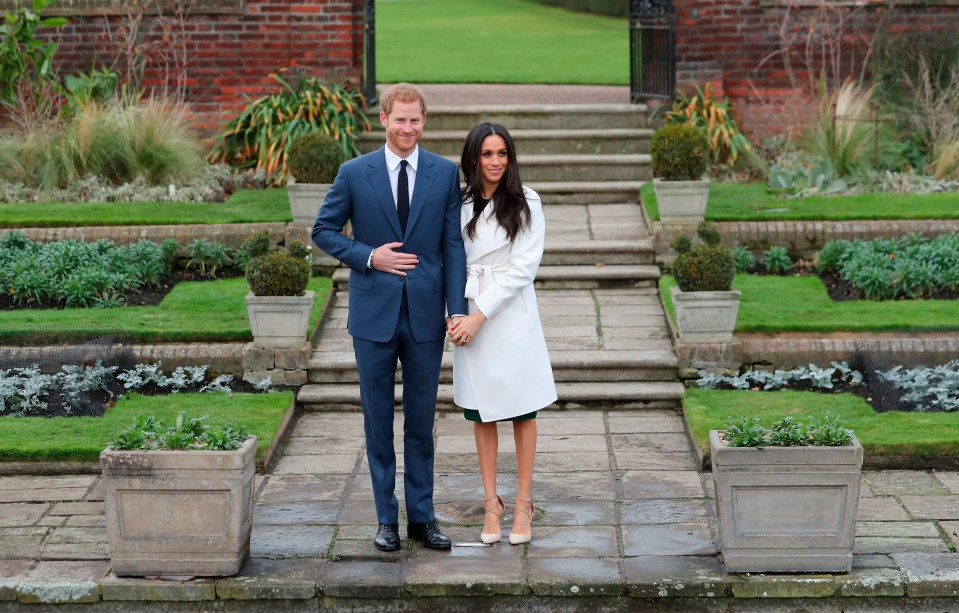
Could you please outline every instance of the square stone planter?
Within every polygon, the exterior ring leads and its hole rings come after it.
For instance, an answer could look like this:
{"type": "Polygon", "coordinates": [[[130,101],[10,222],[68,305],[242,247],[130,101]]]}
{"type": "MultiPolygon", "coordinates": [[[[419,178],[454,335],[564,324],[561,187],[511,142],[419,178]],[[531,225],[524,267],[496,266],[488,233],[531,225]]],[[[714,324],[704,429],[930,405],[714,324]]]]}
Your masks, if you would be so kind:
{"type": "Polygon", "coordinates": [[[737,290],[729,291],[707,291],[685,292],[674,286],[670,288],[676,323],[680,340],[687,343],[728,342],[732,340],[737,318],[741,292],[737,290]]]}
{"type": "Polygon", "coordinates": [[[710,431],[710,444],[712,471],[715,488],[720,544],[727,572],[847,572],[851,568],[864,448],[853,435],[851,446],[838,447],[789,447],[733,448],[724,446],[719,431],[710,431]]]}
{"type": "Polygon", "coordinates": [[[247,294],[246,299],[251,330],[254,338],[254,345],[261,347],[276,348],[286,348],[298,346],[304,342],[309,327],[310,315],[314,298],[314,291],[308,290],[301,296],[255,296],[251,291],[247,294]]]}
{"type": "Polygon", "coordinates": [[[661,179],[654,179],[654,188],[661,222],[667,224],[698,224],[704,220],[708,200],[710,180],[688,181],[665,181],[661,179]]]}
{"type": "Polygon", "coordinates": [[[226,576],[238,574],[249,556],[254,494],[256,438],[252,436],[236,451],[128,451],[104,450],[100,456],[105,492],[105,512],[113,571],[116,576],[181,575],[202,576],[226,576]]]}
{"type": "Polygon", "coordinates": [[[289,182],[287,186],[289,199],[294,226],[303,227],[313,227],[318,212],[332,184],[317,184],[289,182]]]}

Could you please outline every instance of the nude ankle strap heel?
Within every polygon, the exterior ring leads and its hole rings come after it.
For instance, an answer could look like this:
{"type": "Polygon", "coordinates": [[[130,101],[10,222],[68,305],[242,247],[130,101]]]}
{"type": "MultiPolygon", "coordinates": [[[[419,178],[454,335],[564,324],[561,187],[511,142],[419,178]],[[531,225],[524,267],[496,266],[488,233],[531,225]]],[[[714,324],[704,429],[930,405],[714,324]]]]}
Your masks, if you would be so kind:
{"type": "MultiPolygon", "coordinates": [[[[505,510],[505,505],[502,500],[498,495],[492,497],[484,500],[484,505],[485,513],[494,515],[500,520],[505,510]],[[499,513],[496,512],[496,507],[489,508],[485,505],[492,500],[497,500],[499,509],[500,509],[499,513]]],[[[480,538],[483,543],[488,544],[492,544],[500,541],[503,538],[501,532],[493,533],[489,533],[481,532],[480,538]]]]}
{"type": "Polygon", "coordinates": [[[511,545],[517,545],[530,542],[532,537],[532,521],[535,508],[533,501],[517,498],[516,510],[514,512],[514,517],[520,513],[524,513],[530,518],[530,532],[525,534],[518,534],[511,531],[509,535],[509,541],[511,545]],[[520,508],[519,504],[520,502],[528,503],[528,507],[520,508]]]}

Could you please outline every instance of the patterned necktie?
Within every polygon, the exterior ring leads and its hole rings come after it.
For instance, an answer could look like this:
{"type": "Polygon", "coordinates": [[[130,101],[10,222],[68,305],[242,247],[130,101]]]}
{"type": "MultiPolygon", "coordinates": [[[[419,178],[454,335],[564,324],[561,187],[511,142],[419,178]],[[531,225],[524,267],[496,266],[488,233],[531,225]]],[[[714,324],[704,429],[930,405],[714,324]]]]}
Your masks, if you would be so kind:
{"type": "Polygon", "coordinates": [[[409,195],[409,181],[407,171],[408,162],[402,159],[400,167],[397,184],[397,211],[402,231],[405,235],[410,208],[409,195]]]}

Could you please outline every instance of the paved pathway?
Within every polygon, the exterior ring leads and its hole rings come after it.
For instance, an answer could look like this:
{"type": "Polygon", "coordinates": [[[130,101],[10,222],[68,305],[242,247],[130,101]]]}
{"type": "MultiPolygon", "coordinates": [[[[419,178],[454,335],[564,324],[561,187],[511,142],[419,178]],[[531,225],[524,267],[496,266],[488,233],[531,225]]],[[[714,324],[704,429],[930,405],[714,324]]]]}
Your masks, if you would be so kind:
{"type": "MultiPolygon", "coordinates": [[[[8,598],[55,600],[67,593],[82,599],[153,599],[163,590],[180,598],[263,598],[267,586],[298,598],[313,597],[315,585],[326,596],[379,596],[519,594],[574,596],[578,593],[655,598],[691,596],[742,597],[761,588],[780,596],[902,595],[909,585],[919,596],[955,596],[959,581],[959,555],[949,552],[959,540],[959,472],[911,471],[872,471],[864,474],[853,573],[833,576],[726,576],[716,553],[710,476],[697,472],[680,417],[674,411],[545,411],[540,421],[540,440],[534,484],[539,509],[530,546],[455,547],[451,552],[435,552],[410,543],[395,555],[376,552],[371,545],[374,519],[360,415],[353,413],[303,414],[282,457],[269,474],[259,478],[250,563],[239,578],[184,583],[118,579],[109,575],[109,555],[103,519],[102,488],[99,476],[0,477],[0,612],[8,598]]],[[[454,543],[476,543],[482,520],[482,487],[476,468],[470,424],[452,412],[437,418],[436,509],[454,543]]],[[[509,501],[515,493],[515,463],[506,452],[501,459],[501,494],[509,501]]],[[[513,450],[508,426],[500,435],[503,452],[513,450]]]]}

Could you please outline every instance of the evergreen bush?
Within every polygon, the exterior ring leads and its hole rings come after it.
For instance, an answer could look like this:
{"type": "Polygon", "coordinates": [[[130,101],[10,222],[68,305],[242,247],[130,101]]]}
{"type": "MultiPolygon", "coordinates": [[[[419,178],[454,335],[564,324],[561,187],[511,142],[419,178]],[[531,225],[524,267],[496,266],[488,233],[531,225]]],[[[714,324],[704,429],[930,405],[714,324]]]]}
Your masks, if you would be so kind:
{"type": "Polygon", "coordinates": [[[665,124],[656,130],[651,140],[650,148],[653,175],[667,181],[682,181],[699,180],[706,172],[710,157],[710,148],[706,138],[702,131],[690,124],[665,124]]]}
{"type": "MultiPolygon", "coordinates": [[[[286,251],[277,251],[254,257],[246,264],[245,278],[255,296],[299,296],[303,294],[309,281],[311,273],[311,266],[309,260],[303,257],[297,257],[286,251]]],[[[293,251],[298,251],[292,244],[293,251]]]]}
{"type": "Polygon", "coordinates": [[[287,166],[292,176],[298,183],[319,184],[331,184],[335,178],[340,165],[345,161],[345,156],[339,143],[331,137],[318,130],[314,130],[301,135],[293,141],[287,154],[287,166]]]}
{"type": "Polygon", "coordinates": [[[735,273],[735,266],[732,254],[729,249],[721,245],[721,237],[715,226],[703,221],[697,228],[697,234],[702,242],[692,245],[690,240],[684,235],[679,236],[672,246],[679,253],[672,266],[672,273],[680,289],[685,292],[696,291],[730,291],[735,273]]]}

